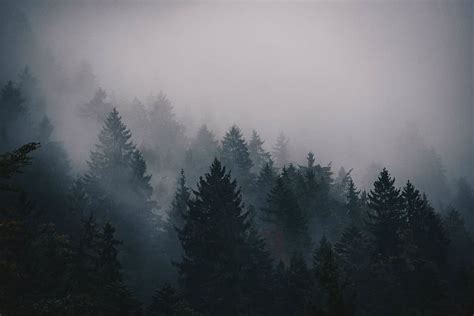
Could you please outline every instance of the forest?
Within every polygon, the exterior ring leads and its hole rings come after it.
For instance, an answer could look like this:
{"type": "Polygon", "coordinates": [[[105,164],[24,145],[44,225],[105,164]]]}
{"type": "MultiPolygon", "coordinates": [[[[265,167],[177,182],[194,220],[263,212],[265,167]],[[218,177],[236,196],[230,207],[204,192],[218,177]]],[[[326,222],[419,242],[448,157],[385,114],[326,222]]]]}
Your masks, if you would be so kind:
{"type": "Polygon", "coordinates": [[[474,193],[471,174],[458,177],[448,173],[440,154],[409,126],[403,131],[408,142],[397,148],[408,158],[399,164],[367,161],[367,177],[359,176],[365,171],[338,165],[326,160],[323,145],[303,153],[294,133],[291,138],[280,130],[269,141],[258,132],[270,123],[264,121],[250,128],[237,117],[221,131],[212,120],[201,122],[192,130],[186,118],[178,115],[171,98],[158,88],[150,96],[123,98],[114,94],[115,88],[101,85],[90,64],[82,63],[71,77],[49,53],[40,49],[24,12],[13,5],[6,5],[1,24],[10,26],[0,31],[1,49],[8,53],[1,57],[0,128],[0,315],[316,315],[327,316],[372,315],[472,315],[474,311],[474,193]],[[18,41],[8,46],[8,39],[19,37],[18,41]]]}

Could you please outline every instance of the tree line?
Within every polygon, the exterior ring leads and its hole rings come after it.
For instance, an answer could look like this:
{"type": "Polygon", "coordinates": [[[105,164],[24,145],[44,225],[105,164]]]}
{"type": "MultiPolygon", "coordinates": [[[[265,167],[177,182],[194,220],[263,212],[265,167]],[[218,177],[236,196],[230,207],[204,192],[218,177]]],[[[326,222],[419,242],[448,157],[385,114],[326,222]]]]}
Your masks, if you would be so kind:
{"type": "Polygon", "coordinates": [[[387,169],[381,169],[369,192],[359,190],[349,171],[342,169],[335,176],[330,165],[322,165],[311,151],[302,165],[291,163],[287,137],[280,135],[273,153],[267,152],[258,133],[254,131],[248,144],[238,126],[231,126],[220,142],[205,125],[199,129],[195,138],[183,149],[177,150],[180,128],[164,95],[160,95],[149,112],[135,118],[143,128],[138,132],[147,140],[139,145],[119,112],[105,98],[105,91],[99,89],[90,102],[80,107],[82,118],[101,125],[85,171],[76,176],[62,144],[54,139],[54,127],[43,108],[41,91],[36,88],[32,74],[25,70],[17,83],[9,82],[2,88],[0,103],[0,199],[0,313],[7,315],[386,315],[470,315],[474,309],[474,246],[472,238],[474,199],[469,183],[461,180],[454,205],[435,210],[428,197],[409,181],[400,189],[387,169]],[[172,167],[181,166],[174,195],[165,219],[157,212],[160,201],[149,170],[172,167]],[[174,140],[161,146],[161,137],[174,140]]]}

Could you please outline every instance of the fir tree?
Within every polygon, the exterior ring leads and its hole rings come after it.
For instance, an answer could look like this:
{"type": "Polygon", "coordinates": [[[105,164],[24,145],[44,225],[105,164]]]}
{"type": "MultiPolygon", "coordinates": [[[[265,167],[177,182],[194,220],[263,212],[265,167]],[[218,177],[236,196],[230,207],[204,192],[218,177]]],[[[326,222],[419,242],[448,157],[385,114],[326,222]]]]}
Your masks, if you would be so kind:
{"type": "Polygon", "coordinates": [[[273,161],[270,159],[261,170],[256,181],[256,185],[257,189],[254,195],[254,199],[255,207],[259,210],[266,207],[267,197],[273,187],[278,176],[276,169],[273,166],[273,161]]]}
{"type": "Polygon", "coordinates": [[[271,158],[271,154],[265,151],[263,147],[264,141],[261,139],[259,134],[253,129],[251,139],[248,146],[250,158],[253,164],[252,171],[258,174],[262,168],[267,164],[268,164],[271,158]]]}
{"type": "Polygon", "coordinates": [[[360,226],[363,222],[361,201],[359,197],[360,193],[357,189],[351,177],[348,182],[347,192],[346,199],[346,204],[345,202],[346,209],[353,225],[360,226]]]}
{"type": "Polygon", "coordinates": [[[253,183],[253,176],[251,172],[251,169],[253,165],[247,144],[242,135],[242,133],[239,127],[234,124],[226,133],[222,141],[221,151],[222,163],[232,174],[239,182],[242,186],[242,190],[247,193],[251,190],[253,183]]]}
{"type": "Polygon", "coordinates": [[[167,244],[165,245],[167,253],[171,261],[176,261],[181,258],[182,254],[181,244],[180,244],[177,231],[183,228],[184,224],[184,220],[188,211],[188,203],[190,202],[191,194],[190,189],[186,185],[186,177],[182,168],[178,182],[177,187],[168,217],[168,221],[166,226],[167,236],[167,244]]]}
{"type": "Polygon", "coordinates": [[[218,314],[235,315],[241,313],[250,300],[244,290],[250,281],[246,281],[244,271],[253,270],[248,256],[256,258],[251,249],[259,249],[249,238],[250,224],[247,220],[247,214],[243,210],[241,197],[236,180],[232,180],[229,174],[216,158],[205,177],[200,179],[197,189],[194,193],[195,198],[190,201],[183,229],[179,230],[179,236],[184,252],[183,261],[178,265],[185,292],[186,297],[193,308],[200,312],[213,315],[218,314]]]}
{"type": "Polygon", "coordinates": [[[308,314],[312,281],[311,273],[307,267],[303,254],[299,253],[296,253],[292,255],[287,273],[288,283],[288,292],[289,314],[294,315],[303,315],[308,314]]]}
{"type": "Polygon", "coordinates": [[[277,139],[275,146],[274,145],[272,156],[275,161],[275,165],[279,168],[283,168],[289,161],[289,152],[288,145],[289,141],[286,136],[282,133],[280,133],[277,139]]]}
{"type": "Polygon", "coordinates": [[[430,205],[425,195],[422,196],[418,190],[408,181],[402,192],[402,196],[405,208],[405,212],[411,234],[412,241],[416,247],[419,254],[423,259],[435,262],[438,264],[442,264],[446,254],[446,249],[448,242],[442,223],[441,218],[430,205]]]}
{"type": "MultiPolygon", "coordinates": [[[[156,203],[151,199],[152,190],[146,164],[140,152],[135,147],[131,140],[131,133],[122,121],[118,111],[114,109],[109,115],[99,136],[99,142],[96,146],[96,150],[92,152],[89,163],[89,169],[81,181],[84,187],[85,199],[85,208],[82,212],[91,212],[102,223],[109,221],[116,227],[118,237],[125,242],[123,257],[124,275],[130,283],[132,279],[134,284],[128,283],[136,290],[139,286],[143,292],[148,291],[152,288],[146,288],[143,283],[150,287],[157,275],[150,271],[149,275],[145,277],[145,273],[156,263],[157,257],[148,252],[156,246],[157,219],[153,212],[156,203]]],[[[141,291],[140,295],[147,295],[141,291]]]]}
{"type": "Polygon", "coordinates": [[[369,221],[367,223],[368,230],[371,232],[374,238],[377,252],[383,255],[392,255],[399,254],[401,250],[404,229],[406,228],[406,219],[403,210],[402,200],[400,194],[400,190],[394,187],[395,178],[391,178],[385,167],[374,184],[374,188],[368,195],[368,205],[371,210],[368,214],[369,221]]]}
{"type": "Polygon", "coordinates": [[[187,174],[192,184],[198,181],[199,176],[206,172],[208,167],[216,156],[218,151],[218,143],[214,134],[208,129],[207,125],[202,125],[199,129],[194,139],[192,139],[190,146],[186,154],[186,168],[187,174]]]}
{"type": "Polygon", "coordinates": [[[274,253],[279,259],[288,260],[293,252],[304,252],[309,243],[307,220],[302,212],[292,191],[285,182],[283,177],[279,177],[268,196],[267,207],[262,210],[262,220],[271,224],[271,239],[269,243],[274,253]]]}
{"type": "Polygon", "coordinates": [[[92,99],[87,103],[80,108],[80,114],[85,117],[93,120],[98,123],[102,123],[106,119],[108,114],[112,111],[112,104],[107,101],[107,94],[105,90],[99,87],[96,91],[92,99]]]}
{"type": "Polygon", "coordinates": [[[324,315],[351,315],[349,305],[344,300],[343,290],[341,276],[340,267],[337,256],[330,243],[324,236],[320,242],[319,246],[315,251],[313,258],[313,268],[314,274],[319,285],[322,288],[324,297],[322,310],[324,315]]]}

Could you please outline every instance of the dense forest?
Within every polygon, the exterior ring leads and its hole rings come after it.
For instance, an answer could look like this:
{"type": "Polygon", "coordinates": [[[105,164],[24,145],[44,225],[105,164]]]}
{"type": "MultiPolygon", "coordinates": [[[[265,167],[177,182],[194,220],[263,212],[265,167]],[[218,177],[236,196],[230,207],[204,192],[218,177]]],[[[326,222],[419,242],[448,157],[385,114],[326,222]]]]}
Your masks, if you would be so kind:
{"type": "Polygon", "coordinates": [[[392,316],[474,315],[474,143],[472,119],[472,53],[464,52],[472,43],[473,4],[461,1],[379,4],[353,2],[289,4],[269,1],[187,3],[132,1],[2,1],[0,7],[0,315],[249,315],[392,316]]]}
{"type": "Polygon", "coordinates": [[[472,231],[474,224],[474,194],[467,181],[460,180],[455,197],[448,205],[435,209],[428,197],[409,181],[399,189],[388,170],[383,167],[369,191],[360,190],[344,167],[335,175],[330,165],[321,165],[313,152],[308,153],[306,161],[300,164],[289,161],[288,139],[280,135],[272,153],[264,150],[264,141],[254,129],[248,142],[237,125],[231,126],[220,141],[204,124],[192,139],[185,139],[168,98],[161,93],[148,109],[137,100],[133,109],[144,116],[134,116],[146,142],[137,146],[133,134],[116,108],[107,99],[106,92],[100,87],[87,103],[78,107],[83,119],[101,126],[84,173],[74,176],[63,144],[51,138],[54,127],[42,109],[41,92],[36,88],[34,75],[26,68],[16,82],[10,81],[1,89],[1,140],[0,173],[1,177],[0,258],[0,312],[8,315],[292,315],[470,315],[474,307],[474,247],[472,231]],[[175,192],[165,214],[158,213],[159,187],[153,187],[151,170],[175,170],[175,192]],[[174,146],[162,147],[161,138],[171,139],[174,146]]]}

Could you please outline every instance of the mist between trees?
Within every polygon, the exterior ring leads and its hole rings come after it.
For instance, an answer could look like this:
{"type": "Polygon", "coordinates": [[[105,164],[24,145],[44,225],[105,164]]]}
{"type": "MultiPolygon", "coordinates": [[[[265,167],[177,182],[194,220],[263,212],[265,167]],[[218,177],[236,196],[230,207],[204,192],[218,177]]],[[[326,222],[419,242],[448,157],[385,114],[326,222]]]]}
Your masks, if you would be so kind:
{"type": "MultiPolygon", "coordinates": [[[[414,114],[414,120],[388,133],[383,128],[385,114],[349,124],[353,138],[343,147],[334,125],[342,128],[346,119],[331,118],[322,126],[310,127],[303,133],[311,116],[318,122],[324,121],[324,110],[316,107],[304,115],[305,106],[280,117],[268,109],[255,109],[256,120],[238,111],[235,103],[224,109],[179,109],[164,92],[156,88],[149,97],[131,97],[122,81],[102,80],[111,86],[101,85],[90,63],[64,66],[42,47],[41,40],[47,38],[30,25],[42,25],[50,14],[40,11],[41,6],[28,1],[17,6],[7,1],[2,14],[0,36],[4,55],[0,59],[1,73],[0,118],[0,314],[14,315],[471,315],[474,310],[474,198],[471,165],[451,166],[422,132],[427,123],[414,114]],[[304,117],[300,126],[283,127],[293,115],[304,117]],[[376,134],[371,142],[364,142],[363,133],[376,134]],[[372,124],[373,130],[355,129],[363,123],[372,124]],[[198,110],[203,119],[192,116],[198,110]],[[323,126],[332,130],[325,135],[323,126]]],[[[468,162],[470,141],[463,124],[457,134],[449,134],[465,146],[446,160],[468,162]]],[[[72,14],[69,5],[47,6],[62,18],[89,16],[88,5],[81,14],[72,14]]],[[[246,13],[248,21],[268,21],[261,11],[249,11],[246,5],[232,4],[231,9],[246,13]]],[[[212,16],[223,9],[192,6],[190,17],[201,28],[195,17],[212,16]]],[[[118,4],[104,24],[112,23],[126,4],[118,4]]],[[[442,5],[428,8],[430,18],[448,10],[442,5]]],[[[278,5],[270,6],[275,17],[288,17],[278,5]]],[[[345,14],[353,18],[360,8],[349,6],[345,14]]],[[[137,4],[133,15],[150,19],[137,4]]],[[[399,5],[393,5],[395,17],[404,12],[399,5]]],[[[216,95],[221,95],[228,87],[216,85],[216,95]]],[[[162,4],[165,12],[183,7],[162,4]]],[[[211,82],[211,71],[202,74],[204,82],[211,82]]],[[[451,12],[464,16],[458,5],[451,12]]],[[[369,18],[378,16],[371,6],[369,18]]],[[[443,154],[452,145],[441,146],[443,154]]],[[[225,16],[236,19],[234,12],[225,16]]]]}

